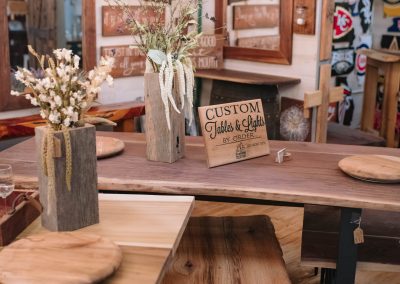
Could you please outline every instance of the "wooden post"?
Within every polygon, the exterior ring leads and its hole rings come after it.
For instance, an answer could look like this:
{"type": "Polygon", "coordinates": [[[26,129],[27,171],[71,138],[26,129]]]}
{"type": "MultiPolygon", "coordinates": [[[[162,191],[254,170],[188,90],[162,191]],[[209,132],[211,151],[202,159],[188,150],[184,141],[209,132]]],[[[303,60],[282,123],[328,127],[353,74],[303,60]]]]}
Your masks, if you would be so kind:
{"type": "Polygon", "coordinates": [[[38,155],[39,175],[39,184],[40,200],[44,208],[42,215],[42,225],[46,228],[52,231],[71,231],[94,224],[99,222],[98,202],[97,179],[96,137],[95,132],[95,127],[91,125],[87,125],[84,127],[69,130],[71,143],[72,165],[71,192],[68,190],[66,182],[66,150],[63,132],[55,132],[54,137],[61,141],[61,157],[54,158],[55,166],[55,190],[54,194],[49,192],[48,183],[48,177],[46,176],[42,167],[42,146],[43,140],[47,133],[47,127],[39,127],[35,128],[36,150],[38,155]]]}
{"type": "Polygon", "coordinates": [[[319,88],[321,92],[322,96],[321,100],[321,104],[318,108],[317,115],[317,121],[319,121],[316,128],[316,143],[326,143],[327,139],[327,127],[328,123],[327,118],[328,118],[329,96],[330,90],[331,68],[331,64],[322,64],[320,68],[320,75],[319,88]]]}
{"type": "MultiPolygon", "coordinates": [[[[176,161],[184,156],[185,130],[185,123],[184,113],[183,109],[179,115],[170,105],[169,113],[170,117],[171,128],[169,131],[163,104],[160,93],[159,78],[158,73],[145,73],[144,77],[145,85],[145,102],[146,118],[145,127],[147,147],[146,153],[148,160],[153,161],[172,163],[176,161]]],[[[177,107],[180,111],[182,103],[176,91],[174,91],[174,96],[177,107]]]]}

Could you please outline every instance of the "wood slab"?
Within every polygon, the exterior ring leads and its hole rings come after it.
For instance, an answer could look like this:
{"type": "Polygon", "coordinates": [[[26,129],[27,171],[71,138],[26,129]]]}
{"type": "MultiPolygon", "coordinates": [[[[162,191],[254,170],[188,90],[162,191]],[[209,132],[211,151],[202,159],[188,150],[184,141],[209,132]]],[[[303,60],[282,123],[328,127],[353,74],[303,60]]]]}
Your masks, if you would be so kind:
{"type": "MultiPolygon", "coordinates": [[[[369,183],[350,178],[338,168],[338,162],[348,156],[365,154],[399,156],[400,150],[380,147],[357,146],[280,141],[270,141],[271,155],[222,166],[211,169],[207,168],[203,137],[186,137],[186,157],[172,164],[164,164],[147,161],[145,154],[146,147],[144,134],[132,133],[98,132],[98,135],[118,138],[125,142],[124,155],[98,161],[98,188],[103,191],[116,192],[157,193],[181,195],[196,195],[210,197],[249,198],[253,199],[315,204],[359,208],[366,208],[391,211],[400,211],[400,191],[397,184],[383,184],[369,183]],[[285,147],[293,156],[291,161],[279,165],[275,163],[275,153],[285,147]]],[[[23,188],[37,188],[37,167],[33,140],[28,140],[0,153],[0,163],[12,164],[16,183],[23,188]]]]}
{"type": "Polygon", "coordinates": [[[97,235],[84,234],[80,232],[69,232],[67,233],[49,233],[37,235],[33,235],[15,242],[1,251],[0,256],[0,282],[5,284],[10,283],[66,283],[92,283],[100,281],[106,278],[115,272],[118,268],[122,260],[122,253],[120,248],[110,240],[97,235]]]}
{"type": "Polygon", "coordinates": [[[396,183],[400,182],[400,156],[372,155],[358,155],[345,158],[339,162],[339,168],[347,174],[355,178],[367,181],[385,183],[396,183]]]}
{"type": "Polygon", "coordinates": [[[110,137],[98,136],[96,138],[96,154],[98,159],[101,159],[109,157],[114,156],[120,153],[124,150],[125,146],[124,142],[119,139],[110,137]]]}
{"type": "Polygon", "coordinates": [[[279,243],[276,237],[273,225],[268,216],[250,216],[248,217],[207,217],[191,218],[171,267],[164,277],[163,284],[198,283],[277,283],[282,284],[291,283],[288,276],[279,243]]]}
{"type": "MultiPolygon", "coordinates": [[[[133,283],[150,284],[159,283],[177,248],[190,216],[195,198],[187,196],[161,196],[114,194],[99,194],[100,223],[95,225],[84,228],[78,231],[83,233],[100,235],[111,240],[122,248],[123,258],[120,268],[111,278],[106,279],[105,283],[129,284],[133,283]]],[[[42,234],[48,232],[41,225],[39,218],[19,236],[21,238],[37,234],[42,234]]]]}

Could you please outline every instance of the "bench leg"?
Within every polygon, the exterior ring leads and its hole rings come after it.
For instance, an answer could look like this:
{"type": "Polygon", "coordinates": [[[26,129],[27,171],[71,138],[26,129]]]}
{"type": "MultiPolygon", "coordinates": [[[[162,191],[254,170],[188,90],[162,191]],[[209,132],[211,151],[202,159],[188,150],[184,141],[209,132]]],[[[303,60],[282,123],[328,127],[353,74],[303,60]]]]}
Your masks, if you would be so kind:
{"type": "Polygon", "coordinates": [[[358,226],[357,220],[359,220],[361,213],[361,209],[341,208],[340,234],[339,235],[339,246],[338,257],[336,265],[337,270],[336,273],[336,283],[345,284],[353,284],[355,280],[357,261],[357,246],[354,242],[354,238],[353,233],[358,226]]]}

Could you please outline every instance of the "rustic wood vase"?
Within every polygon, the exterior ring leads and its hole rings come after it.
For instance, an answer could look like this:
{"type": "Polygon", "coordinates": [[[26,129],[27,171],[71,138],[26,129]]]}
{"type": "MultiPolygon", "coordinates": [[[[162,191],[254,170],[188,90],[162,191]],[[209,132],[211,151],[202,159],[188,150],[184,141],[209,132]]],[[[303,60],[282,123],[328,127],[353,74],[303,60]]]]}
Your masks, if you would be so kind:
{"type": "Polygon", "coordinates": [[[168,126],[163,103],[161,96],[161,92],[159,82],[159,73],[145,73],[144,77],[145,103],[146,118],[145,125],[146,141],[147,145],[146,152],[146,156],[148,160],[161,162],[172,163],[183,157],[185,150],[185,117],[184,112],[181,108],[182,104],[181,100],[175,87],[174,89],[173,94],[178,109],[181,110],[181,114],[176,112],[170,104],[169,109],[169,113],[171,129],[168,129],[168,126]]]}
{"type": "Polygon", "coordinates": [[[43,161],[42,146],[48,130],[47,127],[39,127],[35,128],[36,149],[38,156],[39,188],[40,200],[44,209],[41,216],[42,226],[51,231],[71,231],[91,225],[99,223],[99,212],[97,182],[96,134],[95,126],[86,124],[84,127],[69,129],[70,137],[72,168],[70,190],[67,185],[66,176],[66,145],[62,131],[54,132],[54,168],[55,184],[53,189],[48,188],[48,175],[43,167],[43,161]]]}

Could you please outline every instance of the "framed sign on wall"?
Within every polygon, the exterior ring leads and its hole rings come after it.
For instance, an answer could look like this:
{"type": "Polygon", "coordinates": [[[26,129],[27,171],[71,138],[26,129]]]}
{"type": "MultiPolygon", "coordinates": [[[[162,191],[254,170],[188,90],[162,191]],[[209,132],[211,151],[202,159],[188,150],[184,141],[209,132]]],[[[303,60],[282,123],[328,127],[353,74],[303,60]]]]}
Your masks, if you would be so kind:
{"type": "Polygon", "coordinates": [[[289,65],[292,61],[293,14],[293,0],[232,1],[228,0],[215,1],[216,20],[215,23],[217,33],[223,33],[226,39],[224,50],[224,57],[230,59],[235,59],[289,65]]]}

